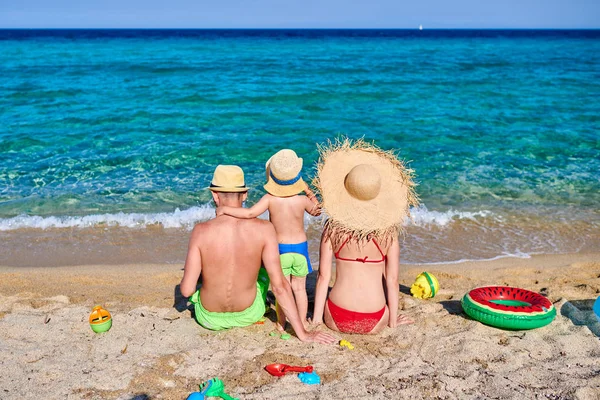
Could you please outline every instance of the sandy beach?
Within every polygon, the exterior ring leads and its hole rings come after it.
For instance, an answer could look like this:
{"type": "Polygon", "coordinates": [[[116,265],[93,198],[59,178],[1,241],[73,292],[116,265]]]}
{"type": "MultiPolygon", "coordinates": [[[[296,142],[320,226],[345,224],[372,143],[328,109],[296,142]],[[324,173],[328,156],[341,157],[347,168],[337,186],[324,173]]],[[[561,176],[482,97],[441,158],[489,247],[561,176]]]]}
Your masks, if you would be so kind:
{"type": "Polygon", "coordinates": [[[420,300],[410,297],[408,290],[415,276],[425,269],[418,265],[402,265],[400,277],[400,312],[414,317],[416,324],[387,330],[377,336],[337,335],[353,343],[355,349],[302,343],[294,337],[287,341],[269,335],[274,329],[272,310],[263,325],[216,333],[205,330],[192,319],[184,299],[177,295],[177,287],[182,275],[182,265],[118,265],[70,266],[50,268],[0,267],[0,399],[184,399],[204,381],[214,377],[222,379],[229,394],[242,399],[358,399],[440,398],[447,399],[496,398],[598,399],[600,395],[600,339],[585,326],[577,326],[560,312],[567,301],[595,299],[600,293],[600,254],[582,254],[537,256],[528,259],[506,258],[493,261],[430,265],[426,268],[440,280],[441,290],[434,299],[420,300]],[[470,319],[461,310],[460,299],[471,288],[494,284],[516,286],[543,293],[554,303],[558,311],[556,319],[549,326],[529,331],[506,331],[487,326],[470,319]],[[294,374],[276,379],[263,370],[264,366],[276,362],[298,365],[313,365],[323,382],[317,386],[304,385],[294,374]],[[95,304],[101,304],[113,314],[113,328],[105,334],[94,334],[88,323],[89,312],[95,304]]]}

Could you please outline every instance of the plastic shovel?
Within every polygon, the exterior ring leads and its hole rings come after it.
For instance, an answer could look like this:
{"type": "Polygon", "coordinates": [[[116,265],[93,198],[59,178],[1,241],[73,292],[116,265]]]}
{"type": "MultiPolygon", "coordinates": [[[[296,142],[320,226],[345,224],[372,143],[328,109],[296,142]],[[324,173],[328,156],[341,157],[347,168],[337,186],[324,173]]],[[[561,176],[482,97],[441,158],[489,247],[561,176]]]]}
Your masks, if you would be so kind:
{"type": "Polygon", "coordinates": [[[296,366],[290,366],[290,365],[275,363],[277,364],[270,364],[265,367],[265,370],[269,373],[274,376],[278,376],[279,377],[285,375],[286,373],[297,372],[297,373],[304,372],[310,373],[313,372],[313,366],[300,367],[296,366]]]}

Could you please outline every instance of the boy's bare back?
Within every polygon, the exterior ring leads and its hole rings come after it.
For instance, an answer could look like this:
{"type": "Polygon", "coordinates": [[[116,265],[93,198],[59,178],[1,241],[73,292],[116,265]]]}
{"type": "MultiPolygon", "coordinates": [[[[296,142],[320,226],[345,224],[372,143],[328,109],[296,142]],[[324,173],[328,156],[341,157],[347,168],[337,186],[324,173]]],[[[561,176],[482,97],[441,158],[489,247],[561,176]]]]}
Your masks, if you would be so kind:
{"type": "Polygon", "coordinates": [[[278,197],[266,194],[269,203],[268,207],[270,219],[274,226],[277,234],[278,243],[301,243],[307,240],[304,225],[304,215],[305,211],[310,213],[315,207],[314,203],[309,200],[307,196],[298,195],[287,197],[278,197]]]}

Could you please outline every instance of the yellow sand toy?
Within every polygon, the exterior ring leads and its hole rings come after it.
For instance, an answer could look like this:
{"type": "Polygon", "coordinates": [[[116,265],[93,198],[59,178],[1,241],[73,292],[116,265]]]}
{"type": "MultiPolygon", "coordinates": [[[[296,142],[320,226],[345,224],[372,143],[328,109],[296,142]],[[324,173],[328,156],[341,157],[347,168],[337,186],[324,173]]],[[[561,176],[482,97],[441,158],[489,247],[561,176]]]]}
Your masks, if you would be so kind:
{"type": "Polygon", "coordinates": [[[412,295],[417,298],[423,299],[432,298],[436,295],[439,289],[439,283],[437,279],[434,275],[427,272],[423,272],[417,276],[414,284],[412,285],[410,290],[412,295]]]}
{"type": "Polygon", "coordinates": [[[353,350],[354,348],[354,346],[349,342],[345,340],[341,340],[339,343],[340,346],[342,347],[346,347],[350,350],[353,350]]]}

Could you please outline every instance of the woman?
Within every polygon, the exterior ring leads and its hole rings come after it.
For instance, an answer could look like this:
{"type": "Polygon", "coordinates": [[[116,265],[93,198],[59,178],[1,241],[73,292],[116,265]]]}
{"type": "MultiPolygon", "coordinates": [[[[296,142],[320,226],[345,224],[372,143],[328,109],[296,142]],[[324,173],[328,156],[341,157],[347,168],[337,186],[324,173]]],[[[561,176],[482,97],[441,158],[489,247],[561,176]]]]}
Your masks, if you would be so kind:
{"type": "Polygon", "coordinates": [[[347,139],[320,148],[320,157],[315,185],[321,193],[323,210],[329,217],[325,225],[321,241],[319,274],[316,289],[313,323],[317,324],[323,321],[330,329],[346,333],[372,334],[380,332],[386,325],[393,328],[400,324],[413,323],[407,316],[398,316],[398,276],[400,249],[398,239],[404,218],[408,215],[410,206],[418,203],[413,187],[412,171],[405,168],[392,152],[386,152],[361,140],[353,142],[347,139]],[[334,256],[336,260],[336,276],[335,283],[328,297],[328,290],[334,256]]]}

